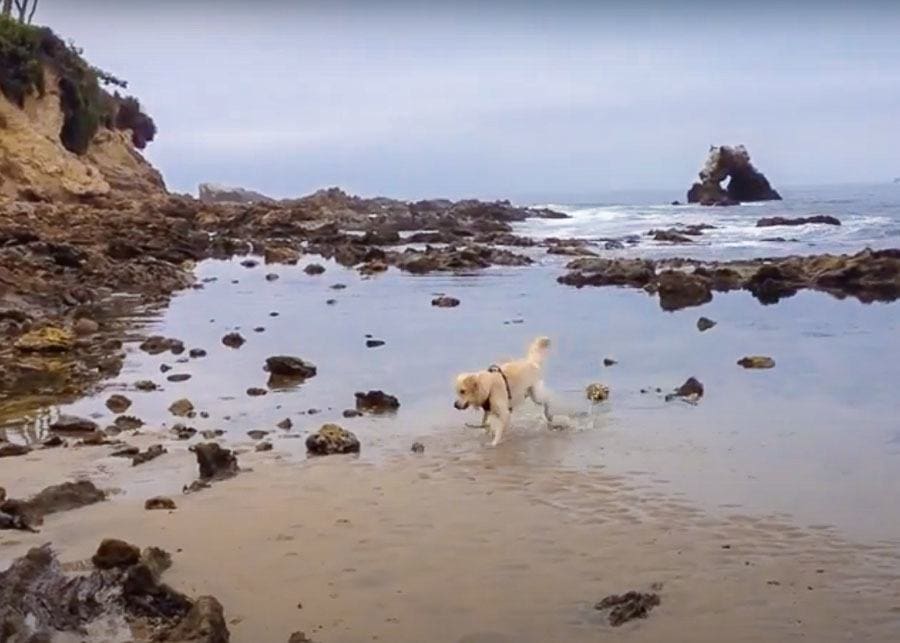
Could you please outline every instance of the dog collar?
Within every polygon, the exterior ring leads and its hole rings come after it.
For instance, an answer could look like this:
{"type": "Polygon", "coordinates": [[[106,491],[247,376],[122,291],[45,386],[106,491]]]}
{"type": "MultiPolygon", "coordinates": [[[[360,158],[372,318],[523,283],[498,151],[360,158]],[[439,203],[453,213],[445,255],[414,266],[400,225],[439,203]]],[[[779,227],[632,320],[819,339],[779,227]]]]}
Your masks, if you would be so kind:
{"type": "MultiPolygon", "coordinates": [[[[510,385],[507,377],[500,367],[501,366],[495,364],[488,367],[488,372],[499,373],[501,376],[504,382],[508,398],[508,404],[510,413],[512,410],[512,398],[510,385]]],[[[489,409],[490,403],[490,396],[486,404],[489,409]]]]}

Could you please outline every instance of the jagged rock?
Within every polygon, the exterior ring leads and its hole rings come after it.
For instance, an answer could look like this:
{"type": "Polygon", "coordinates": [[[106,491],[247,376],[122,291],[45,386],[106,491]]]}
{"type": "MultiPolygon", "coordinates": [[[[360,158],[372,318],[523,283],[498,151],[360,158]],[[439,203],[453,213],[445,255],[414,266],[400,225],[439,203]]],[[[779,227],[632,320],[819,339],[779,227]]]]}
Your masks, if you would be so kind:
{"type": "Polygon", "coordinates": [[[425,447],[423,443],[417,441],[413,442],[410,449],[412,453],[420,454],[424,453],[425,447]]]}
{"type": "Polygon", "coordinates": [[[240,348],[246,341],[239,332],[232,332],[227,334],[222,337],[222,344],[228,347],[233,348],[240,348]]]}
{"type": "Polygon", "coordinates": [[[149,447],[143,452],[141,452],[133,456],[132,461],[132,466],[137,466],[154,459],[166,453],[168,451],[161,445],[157,444],[149,447]]]}
{"type": "Polygon", "coordinates": [[[88,419],[70,415],[61,415],[48,426],[50,430],[57,433],[73,434],[84,433],[93,433],[97,431],[99,427],[96,423],[88,419]]]}
{"type": "Polygon", "coordinates": [[[456,298],[447,296],[440,296],[432,299],[431,304],[432,306],[446,308],[459,306],[460,300],[456,298]]]}
{"type": "Polygon", "coordinates": [[[699,173],[700,181],[693,184],[687,195],[687,203],[698,203],[702,205],[731,205],[744,201],[781,200],[780,196],[770,185],[766,177],[753,166],[748,151],[742,146],[712,146],[704,167],[699,173]],[[720,184],[725,178],[730,178],[727,188],[722,188],[720,184]]]}
{"type": "Polygon", "coordinates": [[[697,327],[700,332],[703,332],[712,328],[717,325],[717,322],[705,317],[700,317],[697,322],[697,327]]]}
{"type": "Polygon", "coordinates": [[[195,445],[189,448],[195,454],[198,463],[200,479],[204,481],[222,479],[232,477],[238,473],[238,461],[232,450],[226,449],[215,443],[210,442],[195,445]]]}
{"type": "Polygon", "coordinates": [[[194,407],[191,401],[186,398],[178,399],[170,405],[168,409],[171,414],[176,416],[183,417],[188,416],[194,412],[194,407]]]}
{"type": "Polygon", "coordinates": [[[367,412],[379,414],[396,411],[400,406],[399,400],[395,396],[387,394],[380,390],[371,390],[365,393],[361,392],[355,392],[356,409],[361,412],[367,412]]]}
{"type": "Polygon", "coordinates": [[[293,424],[289,417],[284,419],[276,424],[277,428],[285,430],[290,430],[293,426],[293,424]]]}
{"type": "Polygon", "coordinates": [[[225,621],[224,610],[220,602],[212,596],[201,596],[194,603],[185,617],[159,640],[175,642],[198,641],[202,643],[228,643],[231,638],[225,621]]]}
{"type": "Polygon", "coordinates": [[[270,203],[274,201],[273,199],[260,193],[240,187],[227,186],[222,184],[214,183],[200,183],[198,189],[198,194],[200,202],[208,204],[217,204],[221,203],[230,204],[270,203]]]}
{"type": "Polygon", "coordinates": [[[123,415],[115,418],[113,425],[120,431],[135,430],[143,426],[144,422],[141,419],[134,416],[127,415],[123,415]]]}
{"type": "Polygon", "coordinates": [[[114,413],[118,414],[123,413],[131,406],[132,402],[126,396],[119,394],[114,394],[107,399],[105,404],[108,409],[114,413]]]}
{"type": "Polygon", "coordinates": [[[620,595],[611,595],[606,597],[593,607],[599,611],[611,609],[607,620],[611,626],[617,627],[633,619],[640,618],[646,618],[654,607],[659,605],[661,601],[658,594],[630,591],[620,595]]]}
{"type": "Polygon", "coordinates": [[[309,378],[317,375],[317,369],[315,365],[300,358],[291,356],[279,355],[281,356],[272,356],[266,359],[265,370],[272,375],[276,376],[292,378],[309,378]]]}
{"type": "Polygon", "coordinates": [[[321,455],[355,453],[360,453],[360,443],[354,434],[335,424],[325,424],[315,433],[308,436],[306,443],[308,453],[312,455],[321,455]]]}
{"type": "Polygon", "coordinates": [[[827,215],[815,215],[810,217],[788,218],[778,216],[774,217],[762,218],[757,221],[756,227],[791,226],[796,226],[808,224],[822,224],[840,226],[842,222],[835,217],[827,215]]]}
{"type": "Polygon", "coordinates": [[[775,362],[771,357],[765,356],[747,356],[738,360],[737,364],[748,369],[769,369],[775,367],[775,362]]]}
{"type": "Polygon", "coordinates": [[[616,259],[586,258],[570,262],[567,267],[571,272],[558,278],[559,283],[581,287],[586,286],[625,285],[642,288],[653,281],[656,276],[654,262],[649,260],[620,258],[616,259]]]}
{"type": "Polygon", "coordinates": [[[160,496],[150,498],[145,501],[145,510],[175,510],[177,507],[175,502],[171,498],[160,496]]]}

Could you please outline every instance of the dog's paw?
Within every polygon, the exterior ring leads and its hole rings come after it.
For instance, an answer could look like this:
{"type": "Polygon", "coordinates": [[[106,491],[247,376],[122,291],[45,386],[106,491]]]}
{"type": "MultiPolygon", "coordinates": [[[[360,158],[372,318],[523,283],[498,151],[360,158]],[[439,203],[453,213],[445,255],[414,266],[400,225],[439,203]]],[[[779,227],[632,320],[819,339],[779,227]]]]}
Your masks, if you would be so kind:
{"type": "Polygon", "coordinates": [[[550,430],[559,431],[570,429],[574,426],[574,423],[570,417],[563,415],[558,415],[548,422],[548,426],[550,430]]]}

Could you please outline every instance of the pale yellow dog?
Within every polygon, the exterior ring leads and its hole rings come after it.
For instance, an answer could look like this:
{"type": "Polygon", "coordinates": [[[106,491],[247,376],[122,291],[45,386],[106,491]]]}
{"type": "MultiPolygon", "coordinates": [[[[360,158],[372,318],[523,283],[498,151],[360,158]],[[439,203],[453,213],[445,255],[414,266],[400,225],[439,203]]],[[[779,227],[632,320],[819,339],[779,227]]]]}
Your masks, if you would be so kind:
{"type": "Polygon", "coordinates": [[[549,423],[553,420],[549,410],[549,399],[542,380],[543,363],[550,346],[550,340],[546,337],[538,337],[531,344],[525,358],[492,366],[484,371],[458,374],[455,383],[457,398],[453,406],[460,410],[475,407],[483,409],[484,413],[481,426],[486,428],[493,434],[492,446],[496,446],[502,439],[505,431],[509,425],[512,411],[528,398],[543,408],[544,416],[549,423]]]}

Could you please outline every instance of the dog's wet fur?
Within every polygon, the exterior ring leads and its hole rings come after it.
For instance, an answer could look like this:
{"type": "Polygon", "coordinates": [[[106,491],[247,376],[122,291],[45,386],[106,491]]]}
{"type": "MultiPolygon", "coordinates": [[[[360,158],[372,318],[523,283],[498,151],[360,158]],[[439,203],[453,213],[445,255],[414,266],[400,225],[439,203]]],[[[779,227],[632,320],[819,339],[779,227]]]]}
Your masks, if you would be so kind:
{"type": "Polygon", "coordinates": [[[481,408],[484,412],[481,426],[489,430],[492,435],[492,446],[499,444],[510,422],[512,411],[528,399],[543,407],[544,416],[549,424],[552,420],[548,395],[542,380],[543,363],[550,346],[550,340],[546,337],[538,337],[531,344],[524,358],[499,364],[499,369],[493,368],[477,372],[461,373],[456,377],[455,386],[457,398],[454,404],[456,409],[481,408]]]}

